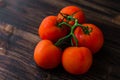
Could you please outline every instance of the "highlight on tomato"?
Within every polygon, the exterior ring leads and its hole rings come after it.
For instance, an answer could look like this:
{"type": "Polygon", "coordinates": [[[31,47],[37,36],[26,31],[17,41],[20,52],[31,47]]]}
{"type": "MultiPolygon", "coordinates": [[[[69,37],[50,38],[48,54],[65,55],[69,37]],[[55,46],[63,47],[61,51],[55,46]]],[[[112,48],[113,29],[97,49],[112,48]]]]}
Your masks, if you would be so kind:
{"type": "Polygon", "coordinates": [[[71,74],[77,75],[86,73],[90,68],[92,64],[92,54],[90,50],[88,48],[84,47],[69,47],[65,49],[62,56],[62,64],[65,70],[71,74]]]}
{"type": "Polygon", "coordinates": [[[56,47],[50,40],[41,40],[37,45],[35,48],[34,53],[34,60],[38,66],[39,66],[44,69],[51,69],[55,68],[60,64],[61,60],[61,56],[62,54],[60,48],[56,47]]]}
{"type": "Polygon", "coordinates": [[[53,42],[56,42],[59,38],[63,37],[68,34],[69,30],[69,27],[65,26],[57,26],[58,21],[57,23],[57,17],[55,16],[48,16],[44,18],[39,27],[39,28],[38,32],[41,39],[47,39],[53,42]]]}
{"type": "Polygon", "coordinates": [[[83,23],[85,24],[82,24],[82,29],[80,26],[78,27],[74,30],[74,34],[76,37],[78,41],[78,46],[81,46],[79,47],[83,46],[89,48],[92,52],[94,54],[100,50],[103,45],[104,41],[103,33],[102,32],[96,25],[87,23],[83,23]]]}
{"type": "Polygon", "coordinates": [[[78,19],[79,24],[80,23],[84,23],[85,21],[85,17],[84,13],[82,9],[76,6],[67,6],[60,10],[60,13],[59,13],[57,18],[58,22],[63,22],[61,21],[67,22],[71,25],[75,24],[74,23],[74,21],[70,20],[72,21],[68,21],[66,18],[69,16],[73,16],[71,17],[78,19]]]}

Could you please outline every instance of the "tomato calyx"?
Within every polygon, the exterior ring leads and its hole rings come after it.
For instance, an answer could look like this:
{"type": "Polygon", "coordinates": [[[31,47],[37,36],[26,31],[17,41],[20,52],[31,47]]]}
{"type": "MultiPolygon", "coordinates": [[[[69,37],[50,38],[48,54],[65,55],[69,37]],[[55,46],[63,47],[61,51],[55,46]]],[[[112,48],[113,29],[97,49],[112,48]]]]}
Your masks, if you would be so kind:
{"type": "MultiPolygon", "coordinates": [[[[74,46],[73,41],[72,43],[72,38],[73,38],[76,44],[74,45],[77,46],[78,46],[78,40],[74,34],[74,29],[75,31],[76,27],[81,27],[82,31],[83,29],[84,34],[88,35],[92,32],[92,28],[87,27],[89,26],[84,26],[78,22],[78,19],[72,17],[74,16],[70,15],[70,16],[65,14],[61,13],[63,16],[67,21],[66,22],[62,20],[63,21],[57,24],[59,25],[57,26],[62,27],[62,25],[66,25],[66,26],[70,27],[70,33],[64,37],[60,38],[55,44],[57,46],[58,46],[63,42],[65,42],[63,41],[69,38],[71,39],[71,45],[74,46]],[[69,23],[70,21],[74,21],[74,25],[70,25],[69,23]]],[[[73,13],[73,15],[74,15],[74,14],[73,13]]]]}
{"type": "MultiPolygon", "coordinates": [[[[59,14],[63,16],[63,18],[60,22],[60,23],[64,22],[64,18],[65,19],[67,24],[65,24],[69,26],[69,27],[72,26],[68,23],[71,21],[74,21],[76,19],[74,18],[73,18],[76,13],[80,11],[79,9],[78,11],[77,11],[70,15],[63,13],[59,12],[61,13],[59,14]],[[70,25],[68,25],[68,24],[69,24],[70,25]]],[[[59,23],[58,26],[60,27],[59,23]]],[[[58,21],[59,21],[59,20],[58,19],[58,21]]]]}
{"type": "Polygon", "coordinates": [[[80,26],[82,29],[84,33],[84,34],[89,35],[91,34],[89,33],[91,33],[93,29],[87,26],[84,26],[80,24],[77,25],[80,26]]]}

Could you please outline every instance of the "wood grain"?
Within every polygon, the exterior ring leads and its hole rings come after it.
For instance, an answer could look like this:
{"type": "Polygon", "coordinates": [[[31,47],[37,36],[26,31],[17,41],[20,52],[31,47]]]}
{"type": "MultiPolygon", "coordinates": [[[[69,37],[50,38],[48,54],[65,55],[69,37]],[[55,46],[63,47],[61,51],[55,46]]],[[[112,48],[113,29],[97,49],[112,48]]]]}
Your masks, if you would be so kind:
{"type": "Polygon", "coordinates": [[[119,70],[120,64],[120,33],[119,35],[120,27],[120,1],[118,0],[88,0],[78,0],[80,1],[74,0],[23,0],[0,0],[0,80],[120,80],[120,68],[119,70]],[[44,70],[40,68],[34,63],[33,56],[34,48],[36,44],[40,41],[40,39],[38,35],[38,28],[43,18],[50,15],[57,15],[59,11],[59,10],[68,5],[75,5],[82,8],[85,13],[87,22],[96,24],[103,32],[104,33],[105,41],[103,48],[96,54],[94,56],[94,60],[93,64],[91,68],[86,74],[82,75],[74,76],[69,74],[60,66],[57,68],[53,70],[44,70]]]}

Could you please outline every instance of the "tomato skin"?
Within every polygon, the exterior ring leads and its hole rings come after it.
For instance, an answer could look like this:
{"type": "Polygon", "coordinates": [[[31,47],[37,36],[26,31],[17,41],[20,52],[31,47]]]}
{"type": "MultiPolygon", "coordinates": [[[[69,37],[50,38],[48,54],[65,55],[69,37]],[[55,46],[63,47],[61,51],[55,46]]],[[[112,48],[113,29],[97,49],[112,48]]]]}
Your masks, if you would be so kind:
{"type": "Polygon", "coordinates": [[[62,56],[62,64],[65,70],[70,73],[76,75],[83,74],[87,72],[91,66],[92,64],[92,54],[90,50],[88,48],[84,47],[69,47],[65,49],[62,56]]]}
{"type": "Polygon", "coordinates": [[[93,54],[99,51],[103,45],[104,41],[103,33],[102,32],[98,27],[93,24],[89,24],[85,23],[87,24],[83,24],[83,26],[87,26],[92,29],[92,33],[91,31],[90,34],[85,34],[81,28],[79,27],[76,28],[74,32],[75,35],[78,40],[78,44],[79,46],[83,46],[89,48],[93,53],[93,54]]]}
{"type": "MultiPolygon", "coordinates": [[[[82,11],[83,10],[76,6],[67,6],[67,7],[65,7],[62,10],[60,10],[60,13],[58,14],[58,20],[60,22],[63,20],[64,17],[60,14],[61,12],[63,14],[71,15],[74,14],[73,18],[75,18],[78,19],[78,21],[79,23],[84,23],[85,22],[85,15],[84,15],[84,12],[82,11]],[[75,13],[75,14],[74,14],[75,13]]],[[[70,21],[69,24],[73,25],[74,23],[73,21],[70,21]]],[[[66,19],[64,19],[64,21],[66,21],[66,19]]]]}
{"type": "Polygon", "coordinates": [[[58,47],[54,46],[52,42],[48,40],[43,40],[39,42],[36,47],[34,51],[34,60],[38,66],[39,66],[44,69],[52,69],[56,67],[60,64],[61,60],[61,54],[62,54],[60,49],[58,47]]]}
{"type": "Polygon", "coordinates": [[[39,27],[39,32],[38,30],[39,35],[41,38],[42,39],[47,39],[53,41],[51,42],[56,42],[59,38],[63,37],[68,34],[68,27],[64,26],[65,27],[58,27],[57,24],[57,17],[55,16],[49,16],[44,19],[43,20],[39,27]]]}

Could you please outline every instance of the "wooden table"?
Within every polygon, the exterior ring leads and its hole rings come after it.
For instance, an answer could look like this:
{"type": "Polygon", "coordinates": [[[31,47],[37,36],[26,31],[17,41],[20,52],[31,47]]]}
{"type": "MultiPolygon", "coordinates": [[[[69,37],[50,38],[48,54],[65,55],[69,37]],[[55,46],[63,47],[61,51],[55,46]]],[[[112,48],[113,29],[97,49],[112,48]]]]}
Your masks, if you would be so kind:
{"type": "Polygon", "coordinates": [[[0,80],[120,80],[120,1],[118,0],[0,0],[0,80]],[[87,22],[96,24],[103,31],[105,39],[105,42],[103,48],[98,53],[94,55],[94,59],[93,64],[91,68],[86,74],[82,75],[74,76],[67,73],[61,66],[53,70],[44,70],[36,66],[36,65],[33,60],[33,54],[34,48],[37,43],[40,39],[38,36],[38,28],[40,23],[44,17],[51,15],[57,15],[60,9],[69,5],[75,5],[82,8],[85,13],[87,21],[87,22]]]}

